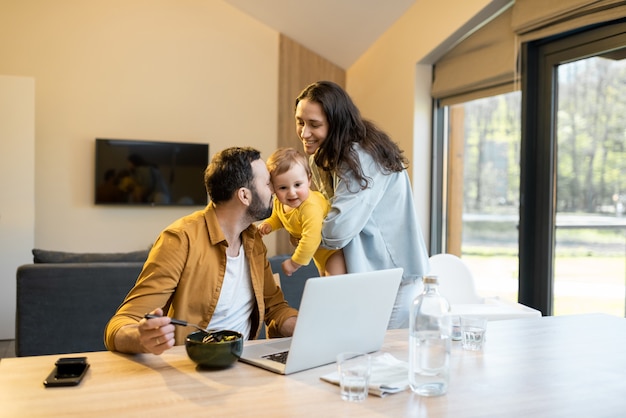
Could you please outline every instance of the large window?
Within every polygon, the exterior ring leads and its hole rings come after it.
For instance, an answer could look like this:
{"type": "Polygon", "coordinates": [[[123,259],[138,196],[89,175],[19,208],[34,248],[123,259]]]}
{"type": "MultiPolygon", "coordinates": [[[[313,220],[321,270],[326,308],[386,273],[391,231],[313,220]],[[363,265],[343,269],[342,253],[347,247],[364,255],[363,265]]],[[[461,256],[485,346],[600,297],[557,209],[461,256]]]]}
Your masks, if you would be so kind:
{"type": "Polygon", "coordinates": [[[440,204],[441,224],[430,232],[441,236],[432,252],[450,252],[461,256],[473,271],[479,292],[483,295],[518,301],[541,310],[546,316],[587,312],[603,312],[624,316],[626,293],[626,137],[626,62],[626,39],[619,23],[526,44],[521,90],[437,108],[440,148],[444,150],[445,163],[440,165],[444,191],[440,204]]]}
{"type": "Polygon", "coordinates": [[[547,314],[563,314],[587,312],[604,312],[623,316],[625,309],[625,223],[620,209],[622,180],[626,174],[623,150],[626,140],[626,125],[622,117],[626,99],[626,63],[623,59],[626,43],[626,24],[618,22],[576,33],[566,37],[537,41],[524,46],[526,69],[523,88],[522,171],[521,194],[526,198],[520,214],[520,301],[538,308],[547,314]]]}
{"type": "Polygon", "coordinates": [[[478,291],[485,296],[496,296],[517,302],[518,276],[518,236],[519,204],[521,95],[518,91],[479,99],[451,106],[447,109],[449,125],[446,130],[449,153],[447,183],[447,200],[446,251],[460,255],[477,277],[478,291]]]}

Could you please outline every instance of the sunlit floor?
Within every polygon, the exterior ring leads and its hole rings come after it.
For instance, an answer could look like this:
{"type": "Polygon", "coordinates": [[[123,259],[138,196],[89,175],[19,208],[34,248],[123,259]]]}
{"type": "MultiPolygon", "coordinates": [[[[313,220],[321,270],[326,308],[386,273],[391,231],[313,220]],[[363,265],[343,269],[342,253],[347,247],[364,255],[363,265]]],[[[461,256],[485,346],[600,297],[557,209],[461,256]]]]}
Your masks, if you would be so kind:
{"type": "MultiPolygon", "coordinates": [[[[557,259],[556,272],[554,310],[554,315],[561,315],[599,312],[625,317],[626,289],[624,274],[623,259],[618,258],[605,263],[602,268],[598,268],[598,264],[589,259],[582,258],[576,261],[568,260],[566,265],[560,264],[557,259]]],[[[518,285],[517,274],[517,262],[516,258],[482,257],[463,256],[463,258],[474,275],[477,292],[484,297],[496,297],[513,302],[517,302],[518,285]]]]}

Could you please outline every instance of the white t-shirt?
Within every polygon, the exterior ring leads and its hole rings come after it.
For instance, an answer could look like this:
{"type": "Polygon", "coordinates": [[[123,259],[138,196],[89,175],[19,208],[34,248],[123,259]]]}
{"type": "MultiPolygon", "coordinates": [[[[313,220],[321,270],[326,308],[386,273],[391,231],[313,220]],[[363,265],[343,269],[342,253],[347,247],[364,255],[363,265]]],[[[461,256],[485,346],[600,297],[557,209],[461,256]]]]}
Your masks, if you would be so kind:
{"type": "Polygon", "coordinates": [[[209,329],[225,329],[237,331],[243,335],[246,340],[249,337],[251,328],[251,314],[254,307],[254,296],[251,283],[249,268],[243,247],[240,247],[238,256],[234,257],[227,256],[226,271],[219,299],[215,311],[209,324],[209,329]]]}

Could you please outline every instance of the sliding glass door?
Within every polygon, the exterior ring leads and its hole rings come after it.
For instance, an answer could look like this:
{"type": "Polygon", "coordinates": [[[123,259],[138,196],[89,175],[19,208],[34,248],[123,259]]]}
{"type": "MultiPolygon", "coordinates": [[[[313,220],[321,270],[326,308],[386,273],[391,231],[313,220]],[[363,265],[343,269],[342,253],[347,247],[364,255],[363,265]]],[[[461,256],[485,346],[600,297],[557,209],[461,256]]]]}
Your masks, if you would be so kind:
{"type": "Polygon", "coordinates": [[[626,117],[626,23],[619,22],[559,37],[525,44],[523,48],[521,90],[437,108],[435,154],[444,156],[432,175],[443,188],[432,197],[439,209],[434,211],[431,249],[433,253],[446,252],[458,255],[470,266],[481,294],[523,303],[540,310],[547,316],[599,311],[624,317],[626,307],[626,117]]]}
{"type": "Polygon", "coordinates": [[[597,28],[563,38],[531,43],[525,47],[525,72],[523,83],[522,167],[520,225],[520,302],[536,307],[545,314],[556,315],[590,312],[601,312],[624,316],[626,292],[626,173],[626,85],[626,25],[622,23],[597,28]]]}

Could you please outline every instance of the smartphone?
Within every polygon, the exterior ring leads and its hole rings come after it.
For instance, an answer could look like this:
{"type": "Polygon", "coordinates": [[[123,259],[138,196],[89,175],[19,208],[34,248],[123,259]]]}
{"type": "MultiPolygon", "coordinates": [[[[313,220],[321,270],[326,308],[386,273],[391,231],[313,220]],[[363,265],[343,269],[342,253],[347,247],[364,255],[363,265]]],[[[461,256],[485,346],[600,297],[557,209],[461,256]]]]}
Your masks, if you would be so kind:
{"type": "Polygon", "coordinates": [[[55,367],[44,381],[44,386],[49,387],[74,386],[78,385],[85,375],[89,367],[89,363],[87,361],[87,357],[66,357],[60,358],[55,362],[55,367]]]}

